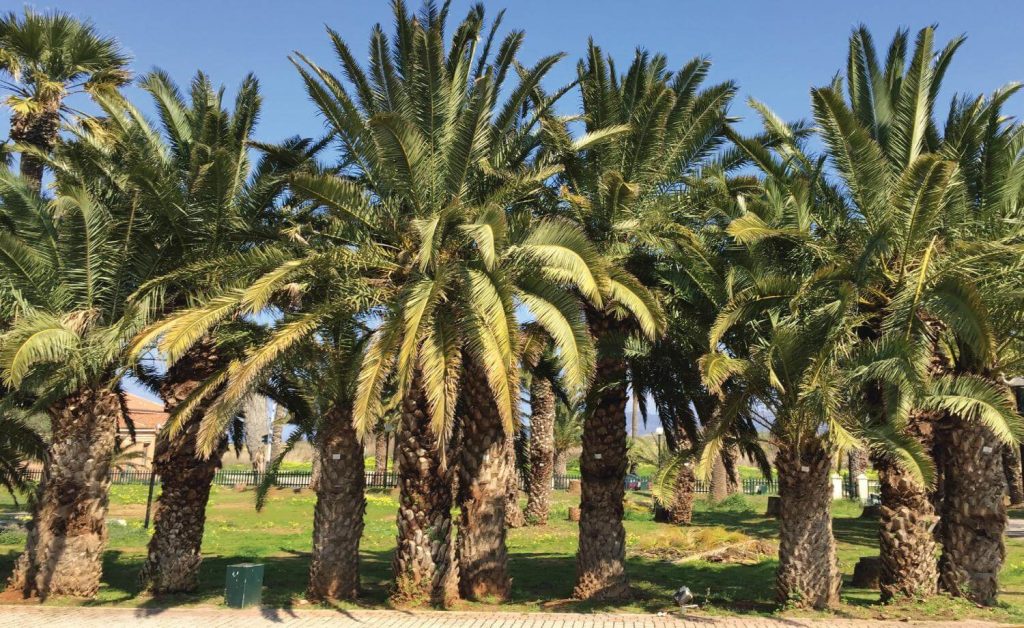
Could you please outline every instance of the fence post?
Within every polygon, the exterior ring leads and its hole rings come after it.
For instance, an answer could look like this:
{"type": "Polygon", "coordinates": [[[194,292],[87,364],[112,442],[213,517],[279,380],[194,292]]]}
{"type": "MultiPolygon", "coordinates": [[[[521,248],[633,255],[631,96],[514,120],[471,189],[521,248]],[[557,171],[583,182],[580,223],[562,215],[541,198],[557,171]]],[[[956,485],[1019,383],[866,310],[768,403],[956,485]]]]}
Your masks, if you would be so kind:
{"type": "Polygon", "coordinates": [[[832,487],[833,499],[841,499],[843,495],[842,479],[840,475],[834,472],[831,477],[832,483],[832,487]]]}
{"type": "Polygon", "coordinates": [[[857,476],[858,496],[862,504],[867,504],[869,497],[869,492],[868,477],[863,472],[857,476]]]}

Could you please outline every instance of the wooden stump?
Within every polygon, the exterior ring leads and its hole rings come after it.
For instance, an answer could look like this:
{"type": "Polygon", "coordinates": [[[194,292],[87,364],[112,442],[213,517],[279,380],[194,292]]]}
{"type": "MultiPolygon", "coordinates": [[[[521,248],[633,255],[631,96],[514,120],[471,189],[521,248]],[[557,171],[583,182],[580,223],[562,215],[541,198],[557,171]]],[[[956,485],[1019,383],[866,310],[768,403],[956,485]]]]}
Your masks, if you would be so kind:
{"type": "Polygon", "coordinates": [[[779,496],[769,496],[765,516],[768,516],[778,518],[781,513],[781,502],[779,496]]]}
{"type": "Polygon", "coordinates": [[[580,522],[580,508],[576,507],[569,507],[568,512],[568,520],[574,522],[580,522]]]}
{"type": "Polygon", "coordinates": [[[880,579],[881,561],[880,557],[861,557],[855,566],[852,582],[853,586],[860,588],[873,589],[878,589],[880,579]]]}
{"type": "Polygon", "coordinates": [[[568,487],[568,493],[576,495],[580,495],[582,491],[581,486],[581,480],[577,479],[569,480],[568,487]]]}

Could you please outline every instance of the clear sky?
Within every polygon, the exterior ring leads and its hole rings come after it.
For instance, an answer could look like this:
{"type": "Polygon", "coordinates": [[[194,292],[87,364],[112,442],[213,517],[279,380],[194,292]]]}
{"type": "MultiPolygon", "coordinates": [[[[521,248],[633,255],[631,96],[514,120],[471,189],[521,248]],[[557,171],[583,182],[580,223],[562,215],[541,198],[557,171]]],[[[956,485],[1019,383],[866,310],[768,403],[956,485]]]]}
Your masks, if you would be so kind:
{"type": "MultiPolygon", "coordinates": [[[[861,21],[869,26],[882,49],[899,26],[916,31],[924,25],[939,24],[937,46],[963,32],[969,36],[947,75],[939,111],[944,110],[953,92],[982,93],[1024,78],[1024,3],[988,0],[867,0],[841,2],[830,0],[747,0],[730,2],[650,0],[488,0],[484,3],[491,19],[505,7],[504,31],[514,28],[527,31],[521,59],[530,65],[542,56],[560,50],[568,55],[550,75],[552,85],[568,82],[591,36],[625,68],[637,46],[667,54],[672,68],[696,55],[709,56],[714,63],[711,80],[737,80],[742,93],[732,113],[745,117],[744,130],[754,129],[745,100],[750,95],[766,103],[787,120],[809,117],[809,87],[826,84],[844,66],[848,34],[861,21]]],[[[392,27],[390,3],[385,0],[306,0],[299,2],[263,0],[39,0],[29,4],[38,10],[59,9],[93,21],[100,31],[117,37],[134,58],[133,69],[138,74],[159,66],[184,85],[199,68],[231,90],[248,71],[256,73],[263,87],[264,109],[257,133],[262,140],[276,141],[292,135],[316,136],[322,127],[287,56],[297,49],[327,68],[338,69],[323,27],[330,24],[365,59],[370,26],[380,21],[390,34],[392,27]]],[[[461,0],[453,1],[452,20],[463,17],[471,3],[461,0]]],[[[1018,97],[1007,109],[1012,114],[1024,114],[1024,97],[1018,97]]],[[[0,138],[7,135],[7,115],[0,115],[0,138]]],[[[563,107],[569,110],[579,101],[573,93],[563,107]]],[[[0,4],[17,9],[19,3],[6,0],[0,4]]],[[[409,0],[410,8],[419,9],[417,1],[409,0]]]]}
{"type": "MultiPolygon", "coordinates": [[[[914,31],[927,24],[939,24],[938,43],[964,32],[969,36],[948,75],[942,108],[953,91],[979,93],[1024,78],[1024,45],[1021,38],[1024,4],[1007,0],[861,0],[857,1],[809,0],[674,1],[668,0],[488,0],[484,3],[491,18],[505,7],[504,29],[516,28],[527,31],[522,57],[528,63],[557,50],[568,55],[551,75],[552,83],[569,81],[590,35],[625,67],[637,45],[667,54],[673,68],[698,54],[713,59],[712,80],[736,79],[742,96],[733,113],[746,117],[751,111],[742,103],[749,95],[763,101],[788,120],[809,116],[809,87],[826,83],[844,65],[847,37],[852,27],[862,21],[872,29],[879,47],[886,45],[896,27],[905,26],[914,31]]],[[[336,29],[357,53],[365,54],[370,26],[380,21],[390,33],[393,22],[387,0],[162,0],[156,3],[134,0],[37,0],[30,5],[38,9],[61,9],[94,21],[99,30],[117,37],[134,57],[134,70],[140,73],[159,66],[183,84],[200,68],[231,89],[248,72],[256,72],[264,87],[265,108],[258,132],[264,140],[278,140],[294,134],[315,135],[321,128],[287,55],[298,49],[325,67],[337,69],[323,25],[336,29]]],[[[454,1],[452,19],[461,18],[471,5],[465,0],[454,1]]],[[[1013,103],[1008,111],[1024,114],[1024,96],[1013,103]]],[[[0,136],[6,136],[6,120],[0,123],[0,136]]],[[[19,2],[7,0],[0,4],[16,8],[19,2]]],[[[417,0],[409,0],[409,8],[419,8],[417,0]]],[[[565,107],[576,105],[575,94],[565,107]]]]}

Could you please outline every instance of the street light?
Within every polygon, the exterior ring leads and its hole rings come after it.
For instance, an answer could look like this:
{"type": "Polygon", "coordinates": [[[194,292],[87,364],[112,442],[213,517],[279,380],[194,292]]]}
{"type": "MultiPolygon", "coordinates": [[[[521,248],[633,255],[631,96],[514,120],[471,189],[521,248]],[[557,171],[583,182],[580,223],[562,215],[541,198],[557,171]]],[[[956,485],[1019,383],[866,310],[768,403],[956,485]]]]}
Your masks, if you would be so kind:
{"type": "Polygon", "coordinates": [[[663,427],[659,426],[654,431],[656,437],[658,456],[658,461],[660,465],[662,456],[661,437],[664,433],[663,427]]]}

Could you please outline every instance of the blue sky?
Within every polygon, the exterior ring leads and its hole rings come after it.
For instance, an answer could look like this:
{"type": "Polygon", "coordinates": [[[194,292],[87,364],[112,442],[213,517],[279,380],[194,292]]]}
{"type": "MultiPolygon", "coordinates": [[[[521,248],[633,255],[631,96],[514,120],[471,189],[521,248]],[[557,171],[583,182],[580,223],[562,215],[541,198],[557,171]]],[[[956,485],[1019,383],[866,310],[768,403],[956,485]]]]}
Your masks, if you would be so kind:
{"type": "MultiPolygon", "coordinates": [[[[673,68],[696,55],[709,56],[714,63],[711,81],[734,79],[742,91],[732,113],[745,118],[740,127],[751,131],[757,126],[744,102],[749,95],[765,102],[786,120],[809,116],[809,87],[827,83],[844,64],[848,33],[861,21],[870,27],[880,48],[885,46],[895,29],[904,25],[914,31],[927,24],[939,24],[937,46],[963,32],[969,36],[948,74],[939,105],[942,112],[954,92],[981,93],[1024,78],[1024,48],[1020,36],[1024,5],[1009,1],[976,0],[972,2],[941,0],[839,2],[822,0],[708,2],[656,0],[640,1],[490,0],[484,3],[491,18],[506,7],[503,30],[524,29],[527,37],[520,57],[528,64],[557,50],[568,54],[550,75],[550,86],[569,81],[591,35],[624,68],[637,46],[667,54],[673,68]]],[[[293,135],[317,136],[322,127],[287,56],[297,49],[328,69],[337,67],[324,30],[326,24],[337,30],[356,52],[365,57],[370,26],[380,21],[389,33],[393,27],[389,1],[307,0],[300,2],[261,0],[165,0],[157,3],[134,0],[43,0],[29,4],[38,10],[59,9],[93,21],[100,31],[117,37],[134,58],[133,69],[138,74],[159,66],[184,85],[199,68],[231,91],[248,71],[256,73],[263,87],[264,109],[258,129],[259,138],[272,142],[293,135]]],[[[471,4],[463,0],[453,2],[452,19],[462,18],[471,4]]],[[[1023,96],[1007,107],[1010,114],[1021,115],[1023,96]]],[[[7,115],[0,115],[0,138],[7,135],[7,115]]],[[[575,93],[562,106],[568,112],[578,103],[575,93]]]]}
{"type": "MultiPolygon", "coordinates": [[[[674,68],[696,55],[707,55],[714,61],[712,80],[736,79],[742,94],[734,112],[754,124],[743,101],[750,95],[765,102],[786,120],[808,116],[810,86],[826,84],[844,64],[847,36],[854,25],[864,21],[882,47],[897,27],[905,26],[914,31],[927,24],[939,24],[939,43],[963,32],[969,36],[948,75],[942,108],[954,91],[978,93],[1024,78],[1024,47],[1020,39],[1020,26],[1024,21],[1024,5],[1009,1],[903,0],[817,1],[749,0],[729,2],[651,0],[647,1],[488,0],[485,4],[489,17],[506,8],[503,29],[518,28],[527,32],[522,58],[528,63],[557,50],[569,55],[551,73],[552,84],[568,81],[590,35],[624,67],[637,46],[666,53],[674,68]]],[[[185,84],[199,67],[230,89],[248,72],[256,72],[262,83],[266,103],[258,134],[268,141],[296,134],[315,135],[321,127],[287,56],[297,49],[326,67],[336,68],[323,25],[336,29],[357,53],[365,54],[370,26],[379,21],[391,31],[390,3],[386,0],[306,0],[299,2],[263,0],[170,0],[156,3],[133,0],[41,0],[30,4],[37,9],[60,9],[92,20],[101,31],[116,36],[133,56],[136,73],[160,67],[185,84]]],[[[464,16],[471,2],[453,1],[452,17],[464,16]]],[[[1008,110],[1023,114],[1020,97],[1008,110]]],[[[6,135],[6,119],[0,125],[0,136],[6,135]]]]}

